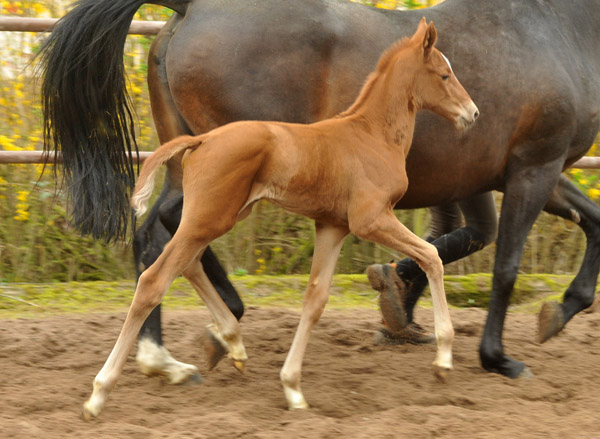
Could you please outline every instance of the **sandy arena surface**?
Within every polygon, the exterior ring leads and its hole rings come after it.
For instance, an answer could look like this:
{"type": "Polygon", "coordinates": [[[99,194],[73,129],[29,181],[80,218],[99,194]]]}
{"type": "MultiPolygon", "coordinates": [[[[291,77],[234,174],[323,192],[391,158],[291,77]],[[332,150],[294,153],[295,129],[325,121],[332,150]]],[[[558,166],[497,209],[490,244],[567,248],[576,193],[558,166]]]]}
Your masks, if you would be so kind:
{"type": "MultiPolygon", "coordinates": [[[[91,391],[93,378],[100,369],[116,339],[125,314],[70,315],[31,320],[0,320],[0,438],[435,438],[600,438],[600,313],[580,313],[559,336],[543,345],[535,343],[536,316],[512,312],[508,317],[504,343],[509,354],[527,362],[536,377],[529,379],[512,380],[482,371],[476,354],[486,312],[479,309],[451,310],[456,332],[454,353],[455,369],[448,384],[436,382],[430,367],[435,351],[434,346],[380,346],[373,344],[373,335],[378,326],[378,312],[368,310],[326,311],[310,341],[303,369],[303,389],[311,409],[288,412],[278,377],[300,315],[296,310],[249,308],[241,326],[249,357],[246,375],[240,375],[226,359],[212,371],[207,370],[201,343],[204,325],[211,320],[206,310],[165,312],[165,344],[177,359],[198,365],[205,379],[202,384],[168,385],[159,378],[148,378],[139,373],[132,353],[121,378],[99,419],[86,424],[80,417],[80,407],[91,391]]],[[[416,319],[428,328],[432,328],[432,311],[419,308],[416,319]]]]}

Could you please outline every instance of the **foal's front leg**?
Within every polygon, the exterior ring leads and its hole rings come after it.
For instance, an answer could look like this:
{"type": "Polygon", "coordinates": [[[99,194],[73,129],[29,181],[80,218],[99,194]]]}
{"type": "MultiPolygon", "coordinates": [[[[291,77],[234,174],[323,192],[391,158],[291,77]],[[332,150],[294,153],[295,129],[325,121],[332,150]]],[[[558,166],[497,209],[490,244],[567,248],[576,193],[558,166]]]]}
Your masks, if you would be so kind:
{"type": "Polygon", "coordinates": [[[361,221],[361,226],[350,230],[357,236],[386,246],[392,249],[405,254],[416,262],[426,274],[429,282],[433,305],[435,332],[438,347],[435,361],[433,363],[436,376],[442,380],[446,379],[448,371],[452,369],[452,345],[454,333],[446,299],[443,281],[443,265],[435,247],[414,234],[397,220],[391,208],[375,220],[361,221]]]}
{"type": "Polygon", "coordinates": [[[286,398],[290,409],[299,409],[308,407],[300,387],[302,363],[305,351],[312,328],[319,320],[327,301],[332,278],[338,256],[344,240],[348,233],[348,229],[316,224],[316,240],[310,277],[304,298],[302,315],[292,345],[280,374],[281,380],[286,398]]]}

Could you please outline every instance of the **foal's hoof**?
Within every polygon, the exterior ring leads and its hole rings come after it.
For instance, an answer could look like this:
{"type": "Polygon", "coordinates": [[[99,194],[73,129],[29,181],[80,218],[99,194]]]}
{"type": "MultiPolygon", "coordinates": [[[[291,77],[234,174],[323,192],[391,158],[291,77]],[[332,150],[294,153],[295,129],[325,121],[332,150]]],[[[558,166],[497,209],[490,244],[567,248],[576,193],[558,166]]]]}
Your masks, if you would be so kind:
{"type": "Polygon", "coordinates": [[[436,366],[438,365],[433,365],[434,376],[435,376],[438,381],[446,385],[449,381],[451,373],[451,368],[436,366]]]}
{"type": "Polygon", "coordinates": [[[306,401],[301,391],[288,387],[284,386],[284,391],[286,399],[288,403],[288,408],[290,411],[297,410],[301,410],[308,409],[310,406],[306,401]]]}
{"type": "Polygon", "coordinates": [[[245,362],[246,361],[237,360],[233,360],[233,364],[236,369],[237,370],[242,374],[244,374],[246,369],[245,362]]]}
{"type": "Polygon", "coordinates": [[[518,376],[516,377],[519,379],[530,379],[535,377],[534,373],[533,373],[529,367],[525,366],[518,376]]]}
{"type": "Polygon", "coordinates": [[[559,333],[565,327],[564,315],[559,303],[553,301],[544,303],[538,317],[538,342],[543,343],[559,333]]]}
{"type": "Polygon", "coordinates": [[[93,407],[90,403],[90,401],[86,401],[83,405],[81,413],[82,418],[87,422],[89,422],[93,420],[99,416],[100,410],[93,407]]]}
{"type": "Polygon", "coordinates": [[[406,293],[406,285],[396,272],[396,264],[375,264],[368,267],[366,271],[367,276],[372,288],[380,292],[379,301],[380,309],[387,326],[390,328],[391,332],[399,332],[407,326],[408,322],[406,312],[403,304],[406,293]]]}
{"type": "Polygon", "coordinates": [[[205,330],[205,336],[203,340],[205,352],[207,356],[208,366],[209,370],[213,369],[227,353],[226,348],[222,344],[214,335],[208,326],[205,330]]]}

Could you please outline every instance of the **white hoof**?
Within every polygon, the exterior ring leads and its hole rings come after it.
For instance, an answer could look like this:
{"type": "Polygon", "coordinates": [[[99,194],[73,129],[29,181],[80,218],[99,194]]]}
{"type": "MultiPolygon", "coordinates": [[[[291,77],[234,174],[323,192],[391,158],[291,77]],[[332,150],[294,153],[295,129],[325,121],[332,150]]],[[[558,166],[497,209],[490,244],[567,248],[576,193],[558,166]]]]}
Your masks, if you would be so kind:
{"type": "Polygon", "coordinates": [[[136,359],[141,372],[148,376],[162,376],[171,384],[179,384],[191,379],[197,381],[201,379],[197,366],[180,362],[174,359],[166,348],[158,345],[151,339],[147,337],[139,341],[136,359]]]}
{"type": "Polygon", "coordinates": [[[310,408],[304,397],[301,391],[290,388],[284,386],[284,391],[286,399],[288,403],[289,410],[304,409],[310,408]]]}
{"type": "Polygon", "coordinates": [[[98,416],[101,410],[101,407],[99,407],[95,404],[92,402],[92,398],[89,399],[89,400],[84,403],[82,413],[83,418],[87,421],[91,421],[92,420],[98,416]]]}
{"type": "Polygon", "coordinates": [[[106,392],[102,391],[102,386],[97,378],[94,381],[94,389],[89,399],[84,403],[82,413],[83,418],[87,421],[90,421],[98,416],[102,410],[104,406],[106,399],[106,392]]]}

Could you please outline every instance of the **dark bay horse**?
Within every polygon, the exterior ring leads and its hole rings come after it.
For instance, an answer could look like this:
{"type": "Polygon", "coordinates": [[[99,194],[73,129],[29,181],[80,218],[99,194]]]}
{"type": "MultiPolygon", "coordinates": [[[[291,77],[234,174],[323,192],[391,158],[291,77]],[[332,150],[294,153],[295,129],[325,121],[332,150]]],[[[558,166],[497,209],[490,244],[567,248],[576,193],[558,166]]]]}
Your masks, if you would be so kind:
{"type": "Polygon", "coordinates": [[[460,131],[469,127],[479,115],[477,108],[455,76],[446,57],[435,46],[437,32],[434,25],[422,19],[414,35],[397,42],[382,55],[374,72],[370,74],[357,99],[347,110],[335,117],[310,124],[252,121],[233,122],[196,137],[181,136],[162,145],[145,163],[132,196],[132,205],[139,216],[146,211],[158,169],[164,163],[176,159],[182,162],[184,203],[181,224],[159,258],[140,276],[135,295],[121,333],[105,365],[95,378],[93,394],[84,405],[84,416],[89,419],[99,414],[119,376],[138,333],[151,310],[160,303],[173,280],[181,273],[188,279],[208,307],[214,321],[211,332],[229,354],[237,368],[243,371],[247,357],[238,322],[207,278],[198,257],[210,243],[232,229],[237,222],[248,217],[255,202],[265,199],[290,211],[314,219],[316,228],[315,250],[300,323],[280,375],[289,409],[308,408],[300,386],[302,362],[312,328],[318,321],[326,304],[333,274],[344,239],[349,233],[390,247],[413,257],[427,274],[432,294],[438,350],[434,365],[439,373],[446,374],[452,367],[452,342],[454,334],[444,291],[442,262],[435,247],[413,234],[397,220],[392,209],[408,188],[405,163],[412,141],[417,111],[427,108],[451,121],[460,131]]]}
{"type": "MultiPolygon", "coordinates": [[[[149,55],[149,85],[158,136],[163,143],[181,134],[200,134],[235,120],[276,120],[308,123],[331,116],[348,107],[385,47],[410,33],[422,15],[435,21],[442,36],[438,46],[456,65],[456,73],[482,111],[478,123],[465,137],[456,133],[448,122],[433,114],[419,116],[407,169],[410,187],[396,208],[445,206],[435,212],[444,214],[459,202],[468,224],[455,230],[441,226],[435,244],[444,263],[464,257],[496,238],[496,217],[490,190],[504,191],[498,234],[491,305],[479,350],[483,368],[512,377],[520,376],[526,365],[505,355],[502,340],[504,321],[527,233],[542,209],[577,223],[588,238],[581,269],[560,303],[545,307],[540,331],[542,341],[556,334],[574,315],[592,303],[600,262],[600,209],[564,178],[560,173],[589,149],[599,127],[600,69],[600,0],[523,0],[515,3],[489,0],[448,0],[433,8],[416,11],[382,11],[339,0],[252,1],[160,0],[148,2],[167,6],[177,12],[157,37],[149,55]]],[[[43,87],[47,147],[63,149],[64,174],[70,187],[76,222],[82,231],[111,240],[124,235],[129,210],[128,194],[135,178],[124,151],[133,147],[130,113],[125,98],[122,57],[127,28],[142,0],[84,0],[60,22],[42,51],[45,73],[43,87]]],[[[181,168],[178,160],[169,162],[164,189],[144,224],[137,231],[133,245],[139,272],[152,264],[178,226],[181,210],[181,168]]],[[[179,381],[196,369],[180,367],[161,344],[160,310],[157,306],[141,333],[143,342],[161,353],[160,361],[143,365],[148,374],[173,369],[170,380],[179,381]]],[[[207,250],[202,259],[207,275],[239,319],[244,308],[215,257],[207,250]]],[[[412,287],[406,300],[408,313],[425,283],[423,273],[414,265],[402,260],[400,275],[412,287]]]]}

